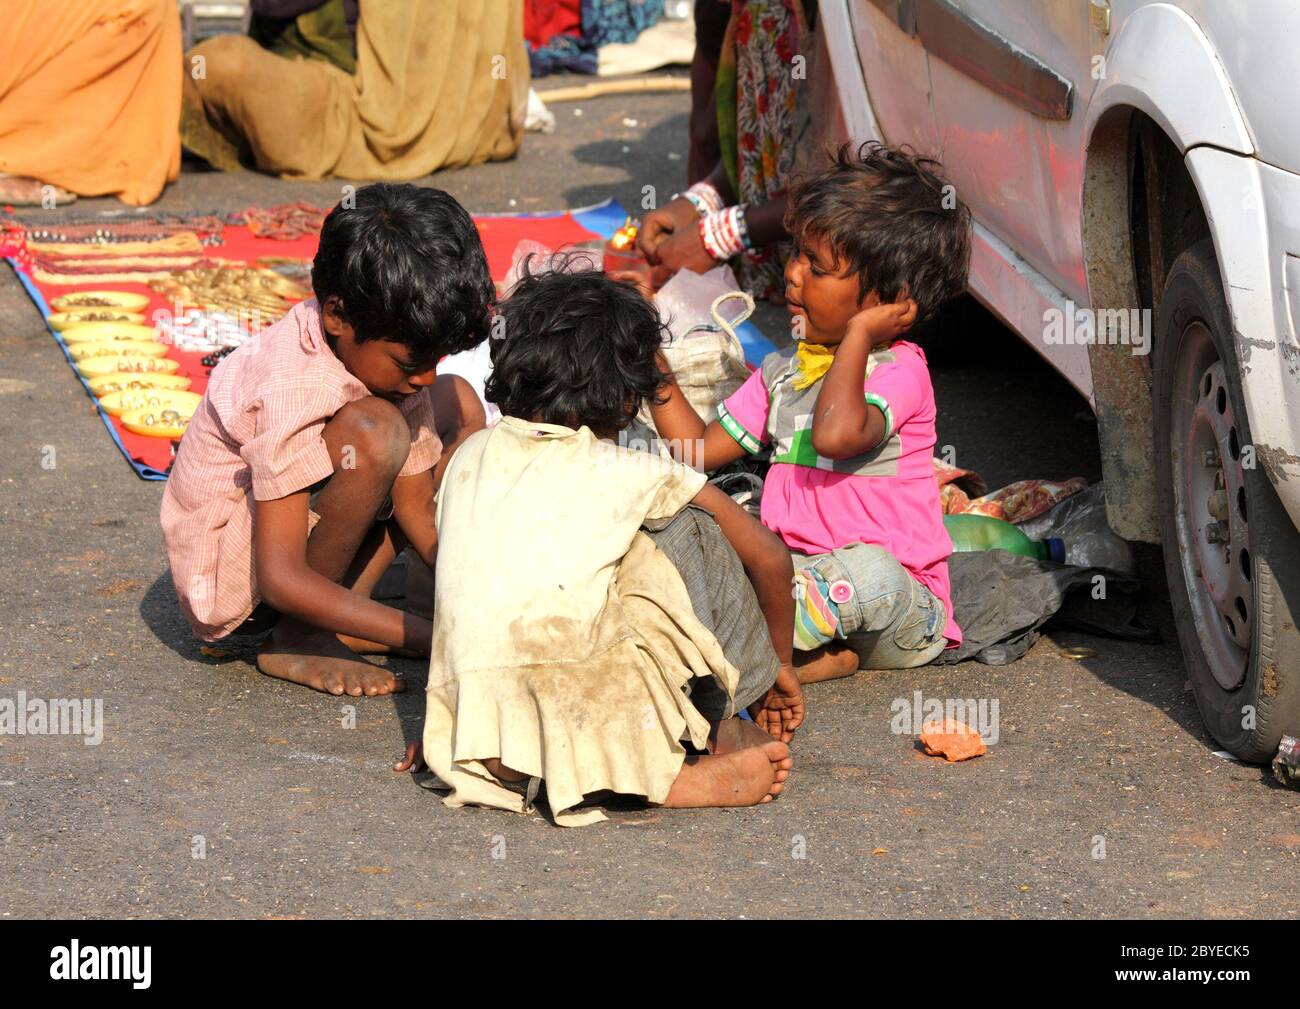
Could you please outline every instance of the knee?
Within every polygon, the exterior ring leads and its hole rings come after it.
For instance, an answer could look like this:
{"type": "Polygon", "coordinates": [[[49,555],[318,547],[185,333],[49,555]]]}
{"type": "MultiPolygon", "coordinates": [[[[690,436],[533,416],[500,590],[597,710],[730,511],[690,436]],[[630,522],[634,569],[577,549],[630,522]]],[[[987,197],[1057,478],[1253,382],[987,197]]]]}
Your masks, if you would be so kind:
{"type": "Polygon", "coordinates": [[[373,395],[350,403],[341,409],[330,422],[328,440],[338,456],[335,464],[348,468],[364,469],[371,472],[395,475],[405,462],[410,450],[410,429],[402,413],[394,404],[373,395]]]}
{"type": "Polygon", "coordinates": [[[241,36],[219,36],[202,41],[184,55],[187,73],[201,89],[207,81],[222,82],[245,80],[250,72],[252,60],[261,48],[254,40],[241,36]]]}

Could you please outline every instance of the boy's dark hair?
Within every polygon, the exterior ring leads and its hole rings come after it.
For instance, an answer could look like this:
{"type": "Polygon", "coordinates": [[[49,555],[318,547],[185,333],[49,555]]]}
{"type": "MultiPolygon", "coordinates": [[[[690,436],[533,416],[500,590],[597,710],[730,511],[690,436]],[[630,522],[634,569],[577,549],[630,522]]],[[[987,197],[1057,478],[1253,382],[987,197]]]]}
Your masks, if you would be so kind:
{"type": "Polygon", "coordinates": [[[358,189],[351,200],[334,207],[325,219],[312,271],[312,286],[322,307],[329,295],[340,298],[342,315],[353,328],[359,342],[385,338],[406,345],[417,363],[477,346],[487,335],[495,292],[477,230],[465,209],[444,191],[405,184],[378,183],[358,189]]]}
{"type": "Polygon", "coordinates": [[[971,214],[940,174],[942,165],[906,147],[891,148],[871,140],[854,152],[848,143],[837,151],[829,168],[798,183],[791,193],[785,223],[797,246],[810,237],[826,241],[840,261],[859,276],[859,300],[874,290],[883,301],[893,301],[905,287],[918,306],[918,320],[932,318],[945,301],[963,292],[967,282],[971,246],[971,214]]]}
{"type": "Polygon", "coordinates": [[[525,263],[523,275],[500,306],[501,335],[490,340],[492,368],[484,393],[505,414],[575,428],[585,425],[598,432],[621,431],[629,425],[643,399],[658,396],[666,378],[655,359],[667,333],[655,310],[630,283],[613,280],[601,272],[581,268],[583,260],[562,261],[555,272],[532,272],[532,260],[525,263]]]}

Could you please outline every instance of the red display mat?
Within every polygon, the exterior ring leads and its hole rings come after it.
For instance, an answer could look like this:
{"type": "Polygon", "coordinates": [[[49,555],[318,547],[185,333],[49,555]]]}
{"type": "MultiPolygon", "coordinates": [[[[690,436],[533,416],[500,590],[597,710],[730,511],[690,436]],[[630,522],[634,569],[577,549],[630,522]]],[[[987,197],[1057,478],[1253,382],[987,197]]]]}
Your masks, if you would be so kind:
{"type": "MultiPolygon", "coordinates": [[[[531,239],[550,248],[608,238],[624,220],[621,208],[611,201],[600,206],[579,211],[524,215],[476,215],[474,219],[480,233],[493,279],[500,284],[510,269],[512,255],[520,240],[531,239]]],[[[287,240],[256,236],[246,225],[225,225],[221,243],[204,249],[206,259],[225,260],[251,265],[264,257],[310,261],[316,253],[318,234],[287,240]]],[[[23,264],[16,248],[0,246],[0,252],[8,261],[47,321],[51,302],[62,295],[85,290],[119,291],[146,294],[150,300],[144,314],[149,321],[156,318],[155,312],[171,313],[175,307],[166,298],[141,283],[50,284],[34,280],[23,264]]],[[[97,407],[98,412],[118,447],[142,479],[165,480],[173,455],[173,445],[169,439],[140,435],[126,429],[116,418],[97,407]]],[[[191,391],[203,394],[210,370],[201,363],[204,352],[187,352],[170,346],[166,355],[180,362],[178,373],[192,379],[191,391]]],[[[50,328],[71,367],[72,362],[62,337],[50,328]]],[[[74,373],[94,402],[88,386],[74,367],[74,373]]],[[[112,224],[102,226],[111,232],[112,224]]]]}

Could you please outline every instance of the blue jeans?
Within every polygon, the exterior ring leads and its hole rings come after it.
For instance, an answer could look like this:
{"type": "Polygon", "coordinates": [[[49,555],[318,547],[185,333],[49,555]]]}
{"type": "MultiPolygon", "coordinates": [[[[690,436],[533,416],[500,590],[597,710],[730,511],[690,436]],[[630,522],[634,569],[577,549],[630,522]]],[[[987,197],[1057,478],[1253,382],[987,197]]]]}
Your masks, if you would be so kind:
{"type": "Polygon", "coordinates": [[[840,625],[846,643],[858,653],[859,669],[900,669],[925,665],[940,655],[948,642],[944,634],[947,616],[944,604],[919,582],[883,547],[856,542],[823,555],[791,554],[796,571],[813,567],[829,584],[842,579],[854,587],[853,599],[839,605],[840,625]]]}

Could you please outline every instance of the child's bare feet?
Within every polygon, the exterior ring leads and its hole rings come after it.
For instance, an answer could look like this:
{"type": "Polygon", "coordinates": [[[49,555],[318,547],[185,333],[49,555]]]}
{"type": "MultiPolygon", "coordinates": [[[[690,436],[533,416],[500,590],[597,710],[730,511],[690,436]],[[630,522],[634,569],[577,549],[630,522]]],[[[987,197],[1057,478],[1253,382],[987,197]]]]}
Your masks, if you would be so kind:
{"type": "Polygon", "coordinates": [[[766,741],[760,745],[748,746],[730,753],[687,757],[663,805],[669,808],[734,807],[770,802],[780,792],[793,764],[787,745],[763,735],[766,741]]]}
{"type": "Polygon", "coordinates": [[[267,675],[297,683],[334,695],[373,696],[405,691],[405,683],[387,670],[365,661],[343,644],[336,635],[309,627],[287,619],[281,619],[269,639],[258,652],[257,663],[259,670],[267,675]]]}
{"type": "Polygon", "coordinates": [[[801,684],[806,684],[850,676],[858,671],[858,656],[856,650],[837,641],[810,652],[794,651],[794,664],[801,684]]]}
{"type": "Polygon", "coordinates": [[[772,740],[771,736],[752,721],[733,716],[716,724],[710,734],[708,753],[720,756],[750,747],[761,746],[772,740]]]}

